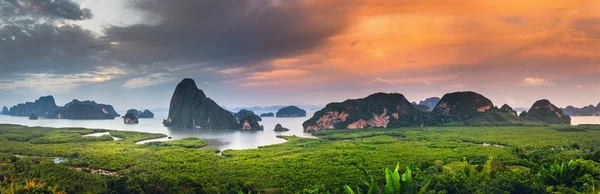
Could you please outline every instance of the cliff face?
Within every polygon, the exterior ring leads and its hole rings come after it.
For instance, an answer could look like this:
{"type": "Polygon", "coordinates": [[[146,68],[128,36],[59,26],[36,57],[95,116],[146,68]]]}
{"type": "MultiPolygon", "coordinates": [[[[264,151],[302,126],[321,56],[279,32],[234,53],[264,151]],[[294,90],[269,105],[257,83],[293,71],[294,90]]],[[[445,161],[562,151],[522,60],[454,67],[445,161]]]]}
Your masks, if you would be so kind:
{"type": "Polygon", "coordinates": [[[525,116],[528,119],[545,122],[551,124],[570,124],[571,120],[570,116],[564,114],[561,109],[558,108],[549,101],[545,99],[539,100],[534,103],[525,116]]]}
{"type": "Polygon", "coordinates": [[[365,98],[349,100],[339,103],[331,103],[321,110],[316,112],[312,118],[303,123],[304,130],[308,131],[328,129],[342,129],[347,128],[351,129],[374,128],[403,127],[401,126],[417,126],[429,123],[429,119],[427,113],[417,110],[402,94],[392,93],[394,94],[376,93],[365,98]]]}
{"type": "Polygon", "coordinates": [[[189,128],[214,129],[239,129],[239,125],[236,120],[230,112],[224,109],[205,95],[203,91],[197,88],[194,80],[186,78],[179,83],[176,88],[171,99],[168,118],[162,122],[166,126],[189,128]]]}
{"type": "Polygon", "coordinates": [[[306,115],[306,111],[295,106],[290,106],[282,108],[275,113],[276,117],[305,117],[306,115]]]}
{"type": "Polygon", "coordinates": [[[444,95],[440,101],[436,106],[432,112],[438,114],[452,117],[458,120],[463,120],[472,118],[477,116],[490,110],[494,107],[493,103],[487,98],[480,94],[473,92],[457,92],[444,95]]]}
{"type": "Polygon", "coordinates": [[[64,105],[64,107],[59,107],[54,110],[46,115],[46,118],[61,119],[87,120],[92,120],[113,119],[119,116],[111,105],[99,104],[93,101],[80,101],[76,99],[64,105]]]}
{"type": "Polygon", "coordinates": [[[28,102],[21,104],[16,105],[10,108],[9,113],[10,111],[9,115],[14,116],[29,116],[33,114],[40,116],[44,116],[51,112],[58,107],[55,103],[53,96],[44,96],[46,97],[41,97],[37,100],[34,102],[28,102]]]}

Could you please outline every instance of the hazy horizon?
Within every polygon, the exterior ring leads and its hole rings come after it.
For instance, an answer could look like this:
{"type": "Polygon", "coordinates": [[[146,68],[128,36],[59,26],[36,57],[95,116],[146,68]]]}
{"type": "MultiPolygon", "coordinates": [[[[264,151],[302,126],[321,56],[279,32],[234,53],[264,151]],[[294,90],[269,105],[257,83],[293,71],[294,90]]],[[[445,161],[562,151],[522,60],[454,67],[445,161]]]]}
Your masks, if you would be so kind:
{"type": "Polygon", "coordinates": [[[308,105],[323,106],[329,103],[364,97],[376,92],[401,93],[410,101],[418,102],[429,97],[441,97],[446,93],[458,91],[475,91],[491,99],[495,105],[509,104],[513,107],[529,108],[536,100],[547,99],[559,107],[597,105],[600,100],[600,1],[454,1],[444,2],[422,1],[281,1],[277,0],[237,1],[233,0],[207,1],[184,0],[171,2],[152,0],[63,0],[50,2],[31,0],[0,1],[0,107],[33,101],[41,96],[53,95],[60,106],[74,99],[89,100],[112,105],[119,110],[168,108],[171,96],[178,82],[187,77],[195,79],[199,88],[220,105],[230,108],[282,105],[308,105]]]}

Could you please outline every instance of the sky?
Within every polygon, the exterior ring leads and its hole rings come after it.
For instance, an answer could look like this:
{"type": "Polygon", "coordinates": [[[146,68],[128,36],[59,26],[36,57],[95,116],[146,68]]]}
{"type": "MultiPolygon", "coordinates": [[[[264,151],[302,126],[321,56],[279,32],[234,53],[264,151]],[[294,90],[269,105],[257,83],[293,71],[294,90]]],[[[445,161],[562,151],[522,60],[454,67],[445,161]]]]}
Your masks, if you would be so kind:
{"type": "Polygon", "coordinates": [[[134,108],[167,108],[175,86],[184,78],[193,78],[204,92],[222,106],[235,107],[282,105],[323,105],[348,99],[365,97],[376,92],[402,92],[411,102],[456,91],[475,91],[489,98],[498,106],[506,103],[514,107],[530,107],[537,99],[548,99],[559,107],[570,105],[583,106],[600,102],[600,1],[594,0],[488,0],[413,0],[393,1],[371,0],[247,0],[179,0],[175,1],[153,0],[0,0],[0,107],[34,100],[43,95],[53,95],[60,106],[74,99],[89,100],[113,105],[119,110],[134,108]]]}

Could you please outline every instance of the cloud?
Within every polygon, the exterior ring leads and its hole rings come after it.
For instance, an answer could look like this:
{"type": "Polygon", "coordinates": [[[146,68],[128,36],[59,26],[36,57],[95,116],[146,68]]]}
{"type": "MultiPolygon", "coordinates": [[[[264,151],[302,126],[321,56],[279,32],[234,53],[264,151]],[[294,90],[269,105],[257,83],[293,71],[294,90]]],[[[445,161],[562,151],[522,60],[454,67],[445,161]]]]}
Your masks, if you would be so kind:
{"type": "Polygon", "coordinates": [[[576,85],[575,87],[579,89],[585,88],[581,85],[576,85]]]}
{"type": "Polygon", "coordinates": [[[387,80],[377,77],[378,78],[374,78],[372,82],[372,83],[377,84],[387,84],[388,82],[387,80]]]}
{"type": "Polygon", "coordinates": [[[549,86],[554,85],[554,83],[542,78],[531,77],[527,77],[517,86],[549,86]]]}
{"type": "Polygon", "coordinates": [[[100,73],[84,73],[68,75],[64,75],[44,73],[37,73],[33,74],[20,74],[18,79],[0,79],[0,91],[18,92],[25,89],[27,90],[39,92],[62,93],[70,92],[84,85],[103,82],[111,80],[115,77],[114,76],[100,73]]]}
{"type": "Polygon", "coordinates": [[[266,72],[262,72],[252,73],[254,74],[249,77],[249,79],[254,80],[267,80],[276,79],[287,78],[305,75],[306,74],[310,72],[306,70],[290,69],[281,69],[279,70],[275,70],[266,72]]]}
{"type": "Polygon", "coordinates": [[[124,88],[131,89],[141,88],[164,83],[175,80],[171,78],[170,79],[170,74],[164,73],[154,73],[148,75],[131,79],[130,79],[120,86],[124,88]]]}
{"type": "Polygon", "coordinates": [[[245,71],[245,69],[240,67],[233,67],[235,68],[231,68],[223,69],[218,71],[219,73],[228,74],[237,74],[245,71]]]}
{"type": "Polygon", "coordinates": [[[319,1],[287,1],[265,0],[246,1],[228,0],[209,0],[205,1],[189,0],[168,1],[158,0],[133,0],[130,5],[134,12],[146,15],[146,21],[157,21],[150,24],[139,24],[128,26],[110,26],[105,29],[106,38],[114,42],[119,42],[109,54],[109,58],[125,62],[132,66],[159,64],[179,65],[193,63],[207,63],[212,67],[231,68],[256,65],[268,60],[310,51],[326,43],[329,38],[341,32],[346,26],[346,9],[334,3],[323,3],[319,1]]]}
{"type": "Polygon", "coordinates": [[[80,9],[78,4],[69,0],[5,0],[0,2],[0,61],[0,70],[0,75],[4,77],[28,73],[74,74],[88,71],[92,71],[101,66],[110,66],[110,62],[102,59],[103,52],[110,48],[108,44],[91,32],[73,24],[73,21],[85,20],[92,17],[90,9],[80,9]]]}

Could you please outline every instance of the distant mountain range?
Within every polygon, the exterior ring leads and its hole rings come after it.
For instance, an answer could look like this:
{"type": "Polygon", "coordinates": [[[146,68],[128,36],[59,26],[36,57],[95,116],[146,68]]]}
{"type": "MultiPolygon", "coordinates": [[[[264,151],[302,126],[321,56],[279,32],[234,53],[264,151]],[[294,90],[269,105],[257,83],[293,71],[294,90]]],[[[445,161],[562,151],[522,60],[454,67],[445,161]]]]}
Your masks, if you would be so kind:
{"type": "Polygon", "coordinates": [[[600,116],[600,103],[596,106],[592,105],[581,107],[583,108],[579,108],[572,106],[567,106],[566,108],[562,108],[563,112],[568,115],[571,116],[600,116]]]}

